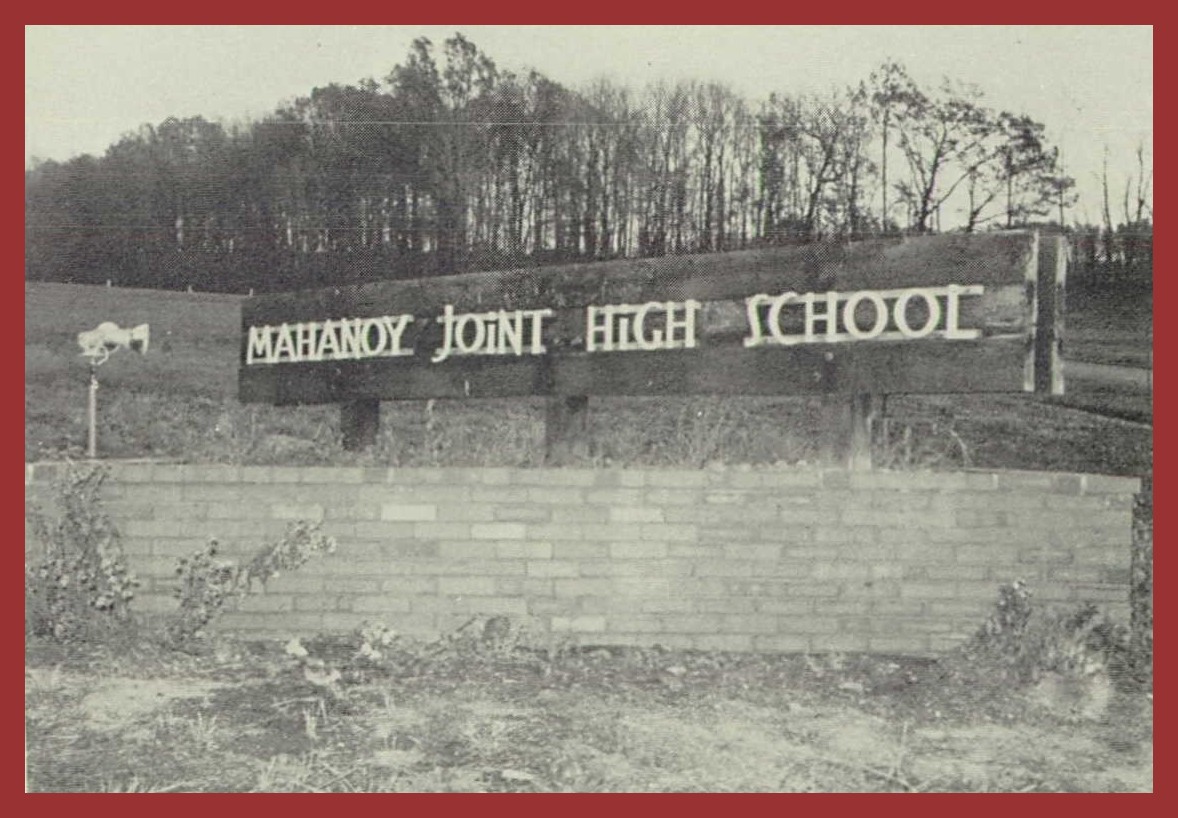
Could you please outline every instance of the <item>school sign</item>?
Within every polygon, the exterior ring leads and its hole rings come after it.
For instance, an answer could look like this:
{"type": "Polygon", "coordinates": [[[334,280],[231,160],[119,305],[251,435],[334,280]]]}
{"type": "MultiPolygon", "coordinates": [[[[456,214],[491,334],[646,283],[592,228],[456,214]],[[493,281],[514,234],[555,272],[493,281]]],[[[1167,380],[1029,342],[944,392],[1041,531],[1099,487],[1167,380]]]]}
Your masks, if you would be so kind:
{"type": "Polygon", "coordinates": [[[1063,391],[1060,354],[1065,266],[1063,239],[1030,232],[951,235],[579,264],[360,285],[254,297],[244,303],[239,388],[242,401],[287,404],[476,397],[712,394],[765,395],[1063,391]]]}

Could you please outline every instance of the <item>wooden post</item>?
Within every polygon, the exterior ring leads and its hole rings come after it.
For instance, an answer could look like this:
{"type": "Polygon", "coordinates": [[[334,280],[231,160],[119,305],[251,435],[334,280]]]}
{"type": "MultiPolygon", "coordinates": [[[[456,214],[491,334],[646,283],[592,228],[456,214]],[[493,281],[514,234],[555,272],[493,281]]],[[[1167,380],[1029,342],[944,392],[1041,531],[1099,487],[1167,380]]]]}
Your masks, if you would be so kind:
{"type": "Polygon", "coordinates": [[[1064,327],[1064,306],[1067,259],[1067,250],[1062,236],[1054,235],[1040,237],[1038,247],[1037,292],[1038,313],[1035,317],[1035,342],[1033,354],[1034,391],[1041,394],[1063,395],[1065,387],[1061,350],[1061,344],[1064,327]]]}
{"type": "Polygon", "coordinates": [[[874,396],[870,394],[853,394],[851,398],[849,439],[848,468],[853,471],[865,471],[872,469],[871,428],[874,411],[874,396]]]}
{"type": "Polygon", "coordinates": [[[584,457],[589,455],[588,410],[588,396],[581,395],[553,396],[547,399],[545,422],[545,454],[544,459],[546,465],[561,465],[568,464],[579,456],[584,457]]]}
{"type": "Polygon", "coordinates": [[[878,396],[867,393],[856,393],[848,397],[844,395],[823,396],[823,412],[828,421],[822,454],[824,460],[835,463],[845,464],[850,470],[863,471],[872,469],[872,426],[878,404],[878,396]]]}
{"type": "Polygon", "coordinates": [[[850,411],[850,403],[846,395],[832,394],[823,394],[820,399],[821,407],[821,415],[824,421],[821,426],[822,433],[820,438],[818,456],[821,463],[846,464],[848,456],[851,424],[850,411]]]}
{"type": "Polygon", "coordinates": [[[379,399],[358,399],[340,404],[341,429],[344,449],[351,451],[357,451],[374,445],[379,427],[380,403],[379,399]]]}

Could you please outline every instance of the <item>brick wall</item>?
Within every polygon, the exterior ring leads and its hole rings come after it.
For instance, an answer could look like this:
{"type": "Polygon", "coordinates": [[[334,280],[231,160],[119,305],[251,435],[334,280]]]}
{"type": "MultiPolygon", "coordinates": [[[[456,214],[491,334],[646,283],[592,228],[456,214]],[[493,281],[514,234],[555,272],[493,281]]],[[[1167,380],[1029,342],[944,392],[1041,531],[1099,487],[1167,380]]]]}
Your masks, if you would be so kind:
{"type": "MultiPolygon", "coordinates": [[[[148,615],[171,611],[175,563],[215,534],[228,558],[245,558],[296,519],[317,520],[338,542],[338,551],[274,581],[223,617],[222,628],[273,637],[351,629],[366,619],[379,619],[402,633],[432,636],[478,615],[506,615],[538,629],[596,644],[644,644],[737,650],[927,652],[953,647],[976,629],[995,601],[998,584],[1022,577],[1030,582],[1037,599],[1063,603],[1094,601],[1127,620],[1132,499],[1141,481],[1107,476],[1018,472],[901,473],[824,470],[611,470],[283,468],[112,463],[106,507],[121,531],[132,568],[144,580],[134,606],[148,615]]],[[[43,498],[58,465],[27,466],[27,495],[43,498]]]]}

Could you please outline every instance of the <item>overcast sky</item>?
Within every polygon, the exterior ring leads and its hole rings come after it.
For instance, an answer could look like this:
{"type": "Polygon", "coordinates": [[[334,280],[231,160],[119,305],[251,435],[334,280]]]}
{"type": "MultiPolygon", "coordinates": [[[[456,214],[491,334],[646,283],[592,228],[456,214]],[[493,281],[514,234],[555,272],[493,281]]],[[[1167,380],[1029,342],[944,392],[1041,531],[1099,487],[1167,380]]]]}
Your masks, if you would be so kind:
{"type": "Polygon", "coordinates": [[[280,103],[330,83],[354,83],[367,76],[382,79],[406,56],[412,39],[425,35],[439,43],[459,29],[503,68],[519,72],[532,66],[556,81],[575,88],[603,75],[638,90],[651,80],[685,78],[724,82],[754,103],[772,92],[820,92],[857,83],[886,58],[898,59],[919,82],[934,86],[944,76],[978,85],[990,107],[1027,114],[1046,124],[1052,141],[1063,148],[1067,169],[1079,182],[1083,208],[1074,215],[1086,221],[1099,221],[1099,172],[1106,145],[1114,186],[1121,188],[1135,170],[1134,149],[1142,141],[1152,154],[1153,47],[1151,27],[997,26],[989,27],[833,26],[537,26],[228,26],[206,27],[182,26],[32,26],[26,28],[26,158],[65,160],[82,153],[101,155],[110,144],[142,124],[195,115],[225,122],[265,116],[280,103]]]}

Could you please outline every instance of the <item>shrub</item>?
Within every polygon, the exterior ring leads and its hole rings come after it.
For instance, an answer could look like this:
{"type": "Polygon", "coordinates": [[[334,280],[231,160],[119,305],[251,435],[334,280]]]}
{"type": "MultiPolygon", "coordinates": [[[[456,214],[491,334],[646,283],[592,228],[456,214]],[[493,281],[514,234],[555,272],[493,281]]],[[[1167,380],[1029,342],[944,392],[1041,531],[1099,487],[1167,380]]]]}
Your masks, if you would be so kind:
{"type": "Polygon", "coordinates": [[[172,643],[183,644],[202,637],[208,624],[219,614],[228,599],[244,596],[285,571],[299,568],[315,555],[334,552],[336,545],[334,539],[322,533],[317,523],[298,521],[290,524],[281,538],[276,542],[263,546],[244,566],[218,557],[219,543],[212,537],[205,547],[180,560],[176,571],[180,582],[175,592],[180,607],[167,626],[167,634],[172,643]]]}
{"type": "Polygon", "coordinates": [[[1122,688],[1139,689],[1152,687],[1153,621],[1152,594],[1153,514],[1151,481],[1148,477],[1134,507],[1129,628],[1116,623],[1091,603],[1064,610],[1040,609],[1033,605],[1031,589],[1020,579],[1001,587],[994,612],[965,647],[965,654],[973,663],[981,663],[1016,683],[1036,683],[1044,674],[1053,673],[1067,677],[1081,677],[1104,669],[1122,688]]]}
{"type": "Polygon", "coordinates": [[[48,636],[63,641],[85,641],[106,636],[129,625],[133,589],[138,583],[126,564],[118,531],[103,509],[100,493],[108,472],[101,466],[84,466],[68,463],[64,473],[55,480],[53,488],[61,515],[54,521],[35,509],[29,516],[30,529],[43,547],[42,553],[31,563],[26,563],[25,582],[26,606],[26,635],[48,636]]]}
{"type": "Polygon", "coordinates": [[[225,601],[237,591],[239,570],[233,562],[218,559],[219,542],[211,537],[204,549],[195,552],[188,557],[180,559],[176,572],[179,578],[179,585],[174,592],[179,602],[179,609],[167,627],[168,636],[175,642],[182,643],[200,637],[205,627],[220,611],[225,601]]]}
{"type": "Polygon", "coordinates": [[[1071,677],[1082,677],[1103,671],[1123,680],[1131,668],[1129,632],[1125,627],[1115,623],[1091,603],[1064,610],[1040,608],[1032,604],[1032,591],[1024,581],[1016,580],[999,588],[999,597],[994,611],[963,649],[964,657],[974,666],[998,675],[1001,681],[1023,685],[1037,682],[1048,673],[1071,677]]]}

